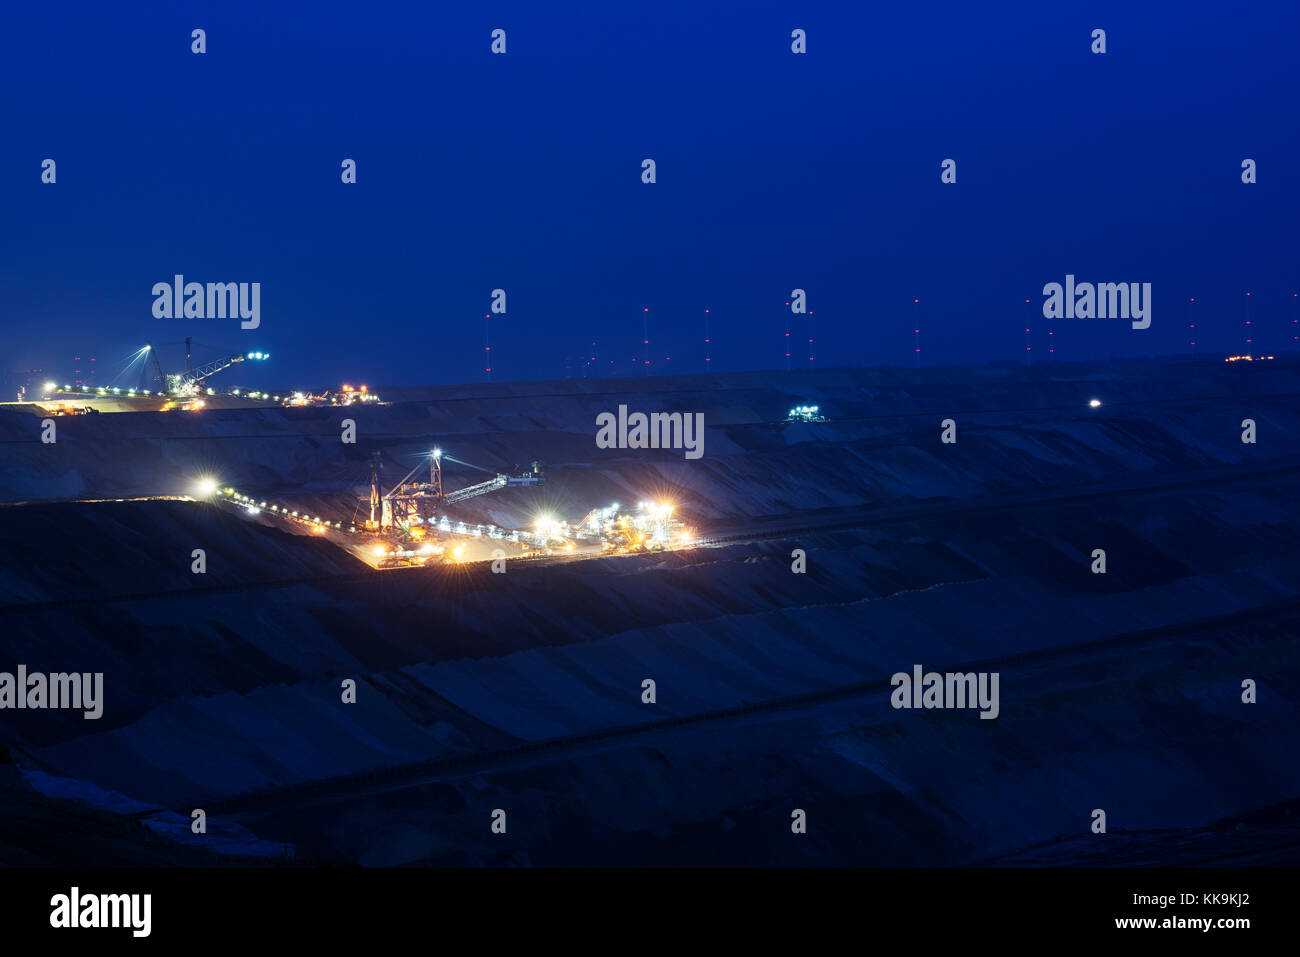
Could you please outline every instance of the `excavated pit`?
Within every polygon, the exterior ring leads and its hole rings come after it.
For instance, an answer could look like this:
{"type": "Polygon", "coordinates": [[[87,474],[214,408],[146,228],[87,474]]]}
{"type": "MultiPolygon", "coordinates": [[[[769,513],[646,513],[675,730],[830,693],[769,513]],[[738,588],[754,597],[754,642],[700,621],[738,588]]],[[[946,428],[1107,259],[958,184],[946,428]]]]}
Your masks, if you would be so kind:
{"type": "MultiPolygon", "coordinates": [[[[1095,859],[1085,835],[1093,808],[1107,808],[1114,846],[1141,832],[1141,861],[1186,854],[1186,832],[1292,801],[1300,792],[1296,767],[1300,604],[1299,369],[1285,364],[1244,369],[1209,364],[924,371],[870,370],[405,390],[391,406],[356,411],[358,445],[338,441],[341,409],[87,416],[60,420],[60,442],[42,448],[35,420],[0,412],[0,494],[19,505],[0,506],[0,670],[104,672],[105,715],[9,710],[0,728],[26,801],[70,801],[98,816],[133,811],[188,864],[205,851],[168,822],[201,806],[226,829],[221,861],[250,858],[367,863],[858,864],[1064,863],[1095,859]],[[467,502],[457,518],[517,527],[542,508],[576,517],[598,503],[669,495],[699,528],[738,538],[706,549],[492,570],[485,565],[374,571],[325,539],[263,524],[221,505],[192,501],[49,501],[185,494],[197,475],[345,521],[377,450],[388,477],[432,443],[489,471],[545,461],[546,488],[507,490],[467,502]],[[973,712],[893,710],[889,676],[919,663],[929,670],[998,670],[1003,697],[996,721],[973,712]],[[705,412],[705,455],[594,448],[595,415],[618,407],[705,412]],[[830,423],[781,423],[786,409],[818,403],[830,423]],[[489,833],[492,809],[508,809],[508,836],[489,833]],[[958,444],[940,443],[940,420],[957,420],[958,444]],[[792,809],[808,811],[808,834],[790,834],[792,809]],[[1258,682],[1258,704],[1241,703],[1242,679],[1258,682]],[[1090,572],[1093,548],[1107,550],[1107,574],[1090,572]],[[1257,444],[1241,443],[1242,419],[1256,420],[1257,444]],[[357,703],[340,701],[343,680],[357,681],[357,703]],[[206,574],[191,572],[192,549],[206,551],[206,574]],[[791,573],[793,550],[806,552],[807,574],[791,573]],[[641,702],[644,679],[656,681],[656,703],[641,702]]],[[[100,864],[131,858],[116,840],[92,851],[100,864]]],[[[448,485],[471,485],[483,473],[447,466],[448,485]]]]}

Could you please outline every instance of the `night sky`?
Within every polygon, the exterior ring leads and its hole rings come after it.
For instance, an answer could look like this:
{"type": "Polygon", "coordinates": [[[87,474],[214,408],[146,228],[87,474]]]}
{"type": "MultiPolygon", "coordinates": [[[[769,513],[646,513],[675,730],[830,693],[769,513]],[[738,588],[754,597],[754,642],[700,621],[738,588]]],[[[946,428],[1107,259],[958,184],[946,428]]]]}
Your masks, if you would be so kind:
{"type": "Polygon", "coordinates": [[[1042,284],[1065,280],[1153,283],[1153,326],[1139,333],[1122,321],[1057,321],[1053,357],[1066,360],[1188,353],[1192,320],[1202,356],[1244,351],[1248,317],[1260,351],[1290,352],[1300,313],[1300,71],[1298,3],[1004,4],[473,4],[7,4],[0,29],[0,308],[7,369],[36,363],[63,381],[75,355],[96,355],[100,385],[146,340],[179,360],[178,340],[195,337],[196,360],[235,350],[270,350],[273,362],[222,383],[284,387],[482,381],[485,316],[494,287],[507,290],[508,314],[491,318],[495,380],[640,374],[643,308],[649,308],[651,374],[702,370],[705,308],[711,311],[714,371],[784,368],[784,332],[806,341],[809,325],[784,307],[792,288],[806,289],[814,316],[816,365],[911,364],[918,317],[923,365],[1023,360],[1027,325],[1035,359],[1047,357],[1042,284]],[[190,280],[261,282],[262,326],[246,333],[232,320],[155,320],[151,286],[181,272],[190,280]],[[507,55],[489,53],[491,30],[507,30],[507,55]],[[342,159],[358,161],[358,184],[340,183],[342,159]],[[792,55],[790,31],[807,30],[808,54],[792,55]],[[207,54],[190,53],[192,28],[207,30],[207,54]],[[1258,161],[1258,184],[1241,183],[1242,159],[1258,161]],[[1107,54],[1090,53],[1092,29],[1107,30],[1107,54]],[[41,160],[56,159],[58,183],[41,184],[41,160]],[[958,161],[956,185],[939,182],[944,158],[958,161]],[[658,183],[641,183],[642,159],[656,160],[658,183]]]}

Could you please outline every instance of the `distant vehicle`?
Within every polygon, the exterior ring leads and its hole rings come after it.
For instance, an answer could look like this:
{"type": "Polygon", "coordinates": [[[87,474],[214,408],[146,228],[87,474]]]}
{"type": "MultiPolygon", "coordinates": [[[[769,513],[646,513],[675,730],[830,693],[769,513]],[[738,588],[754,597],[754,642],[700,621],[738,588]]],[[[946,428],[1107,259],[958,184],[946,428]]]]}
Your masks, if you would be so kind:
{"type": "Polygon", "coordinates": [[[792,408],[789,412],[786,421],[793,422],[823,422],[827,419],[819,413],[819,406],[813,405],[802,405],[792,408]]]}
{"type": "Polygon", "coordinates": [[[87,414],[93,411],[90,407],[76,404],[70,401],[62,401],[42,406],[44,411],[48,415],[58,416],[87,414]]]}

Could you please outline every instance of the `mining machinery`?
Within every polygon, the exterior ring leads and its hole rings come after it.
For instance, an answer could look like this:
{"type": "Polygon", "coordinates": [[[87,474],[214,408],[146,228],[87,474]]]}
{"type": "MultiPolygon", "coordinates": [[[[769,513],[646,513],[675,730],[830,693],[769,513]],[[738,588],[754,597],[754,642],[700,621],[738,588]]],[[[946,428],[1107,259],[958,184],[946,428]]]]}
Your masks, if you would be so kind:
{"type": "Polygon", "coordinates": [[[186,397],[197,395],[200,391],[204,380],[232,365],[249,360],[260,361],[271,358],[269,353],[257,352],[243,352],[233,353],[197,366],[190,366],[190,341],[186,339],[186,368],[184,372],[169,374],[164,372],[156,351],[150,343],[143,348],[151,357],[162,391],[170,395],[186,397]]]}
{"type": "Polygon", "coordinates": [[[426,467],[424,462],[419,463],[385,494],[382,490],[380,478],[382,466],[381,453],[376,453],[372,459],[369,504],[370,517],[364,524],[367,530],[402,543],[420,542],[426,539],[437,524],[444,506],[454,504],[507,487],[534,487],[546,484],[541,462],[533,462],[531,470],[496,474],[492,479],[451,492],[444,492],[442,479],[441,450],[436,448],[428,454],[428,479],[415,477],[426,467]]]}

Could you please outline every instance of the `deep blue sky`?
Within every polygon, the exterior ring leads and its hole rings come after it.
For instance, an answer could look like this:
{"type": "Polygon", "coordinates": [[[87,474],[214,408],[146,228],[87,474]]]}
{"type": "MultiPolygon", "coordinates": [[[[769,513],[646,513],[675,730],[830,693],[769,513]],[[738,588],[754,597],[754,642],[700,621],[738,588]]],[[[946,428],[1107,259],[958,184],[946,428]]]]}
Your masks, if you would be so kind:
{"type": "Polygon", "coordinates": [[[242,384],[432,383],[482,379],[483,318],[493,287],[508,290],[509,315],[492,319],[496,378],[556,378],[596,340],[603,374],[631,372],[640,355],[642,307],[651,307],[652,372],[700,370],[703,309],[712,310],[715,369],[782,368],[790,289],[806,288],[815,314],[818,364],[911,364],[914,297],[920,297],[924,365],[1022,358],[1027,324],[1038,356],[1045,348],[1041,286],[1073,272],[1082,280],[1153,282],[1153,328],[1137,333],[1122,322],[1058,322],[1057,355],[1065,359],[1187,352],[1187,297],[1197,296],[1204,353],[1244,349],[1244,292],[1250,288],[1261,349],[1288,348],[1300,310],[1300,56],[1300,3],[1038,3],[451,4],[7,4],[0,33],[0,309],[7,363],[44,362],[59,378],[74,352],[96,354],[102,375],[140,343],[193,337],[211,352],[261,348],[274,353],[269,368],[237,377],[242,384]],[[154,320],[150,287],[178,271],[197,281],[261,281],[263,326],[254,334],[229,321],[154,320]],[[508,55],[488,53],[492,28],[508,30],[508,55]],[[342,158],[358,160],[358,185],[339,183],[342,158]],[[808,55],[788,51],[792,28],[808,30],[808,55]],[[208,30],[208,54],[189,53],[193,27],[208,30]],[[1107,29],[1108,54],[1089,53],[1092,28],[1107,29]],[[1259,184],[1240,183],[1242,158],[1259,162],[1259,184]],[[957,159],[958,184],[940,184],[939,162],[957,159]],[[57,159],[58,184],[40,184],[40,161],[57,159]],[[639,182],[644,157],[658,161],[658,183],[639,182]]]}

